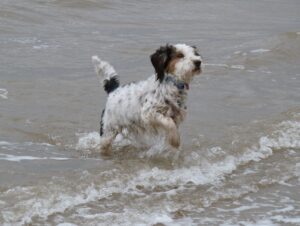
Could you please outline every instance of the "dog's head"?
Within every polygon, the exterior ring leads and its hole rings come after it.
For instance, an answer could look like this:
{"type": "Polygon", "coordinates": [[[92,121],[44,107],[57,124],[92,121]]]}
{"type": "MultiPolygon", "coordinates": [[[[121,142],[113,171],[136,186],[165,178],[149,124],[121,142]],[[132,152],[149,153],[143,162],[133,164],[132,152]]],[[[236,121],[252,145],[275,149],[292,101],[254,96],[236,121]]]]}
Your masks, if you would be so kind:
{"type": "Polygon", "coordinates": [[[202,58],[198,53],[196,47],[189,46],[185,44],[178,44],[174,45],[169,45],[163,46],[156,50],[156,52],[151,55],[151,61],[154,67],[156,72],[157,78],[160,82],[162,82],[166,73],[174,76],[188,83],[190,82],[194,75],[201,73],[201,66],[202,58]]]}

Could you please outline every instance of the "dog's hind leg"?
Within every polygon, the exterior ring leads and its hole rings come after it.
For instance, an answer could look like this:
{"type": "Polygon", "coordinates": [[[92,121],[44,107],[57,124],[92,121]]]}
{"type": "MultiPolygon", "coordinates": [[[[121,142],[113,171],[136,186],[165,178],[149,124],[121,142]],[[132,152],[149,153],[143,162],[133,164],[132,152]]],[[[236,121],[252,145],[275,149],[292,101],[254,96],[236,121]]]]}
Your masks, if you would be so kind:
{"type": "Polygon", "coordinates": [[[103,134],[103,125],[104,127],[103,123],[103,119],[105,111],[105,110],[104,108],[101,114],[100,123],[100,134],[99,132],[100,136],[100,138],[103,134]]]}

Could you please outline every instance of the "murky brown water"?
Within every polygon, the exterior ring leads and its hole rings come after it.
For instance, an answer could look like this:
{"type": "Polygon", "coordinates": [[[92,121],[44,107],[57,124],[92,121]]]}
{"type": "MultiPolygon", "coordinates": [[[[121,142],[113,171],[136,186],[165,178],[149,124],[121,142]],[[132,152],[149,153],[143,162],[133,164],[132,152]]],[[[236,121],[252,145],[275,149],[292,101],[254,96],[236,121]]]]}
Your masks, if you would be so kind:
{"type": "Polygon", "coordinates": [[[68,0],[1,0],[0,8],[0,225],[160,225],[271,225],[300,225],[300,71],[300,2],[296,0],[248,1],[126,1],[68,0]],[[183,145],[176,156],[172,150],[161,151],[158,146],[147,150],[116,143],[114,157],[104,159],[96,152],[99,141],[99,119],[106,97],[95,76],[90,59],[94,53],[111,62],[119,73],[123,83],[147,78],[154,72],[148,57],[156,48],[166,43],[185,43],[198,46],[204,59],[205,66],[203,74],[194,80],[190,90],[188,104],[188,116],[181,128],[183,145]]]}

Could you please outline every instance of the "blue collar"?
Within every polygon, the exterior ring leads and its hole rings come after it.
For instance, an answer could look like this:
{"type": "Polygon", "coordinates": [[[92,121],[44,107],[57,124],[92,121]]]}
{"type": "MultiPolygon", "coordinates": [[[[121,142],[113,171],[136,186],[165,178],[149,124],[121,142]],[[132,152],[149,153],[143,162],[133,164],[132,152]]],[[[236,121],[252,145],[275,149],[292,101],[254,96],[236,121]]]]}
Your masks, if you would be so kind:
{"type": "Polygon", "coordinates": [[[172,76],[166,76],[165,79],[166,82],[174,83],[172,84],[178,88],[178,90],[182,91],[186,89],[187,90],[189,90],[189,84],[185,82],[182,80],[177,79],[172,76]]]}

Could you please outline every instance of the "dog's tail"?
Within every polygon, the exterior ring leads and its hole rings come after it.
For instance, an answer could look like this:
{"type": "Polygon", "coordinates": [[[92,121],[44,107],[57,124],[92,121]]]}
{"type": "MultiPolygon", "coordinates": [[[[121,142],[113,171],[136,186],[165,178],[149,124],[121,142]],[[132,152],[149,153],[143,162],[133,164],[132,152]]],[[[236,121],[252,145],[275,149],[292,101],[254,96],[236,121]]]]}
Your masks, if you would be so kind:
{"type": "Polygon", "coordinates": [[[118,76],[115,70],[112,65],[105,61],[103,61],[97,56],[92,56],[92,61],[95,67],[96,74],[98,75],[100,81],[103,85],[104,89],[108,94],[113,91],[119,87],[119,81],[118,76]]]}

